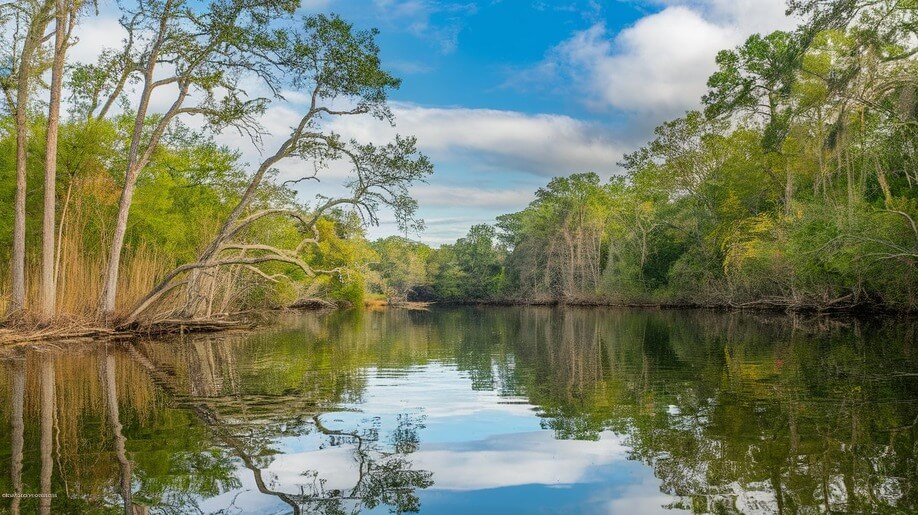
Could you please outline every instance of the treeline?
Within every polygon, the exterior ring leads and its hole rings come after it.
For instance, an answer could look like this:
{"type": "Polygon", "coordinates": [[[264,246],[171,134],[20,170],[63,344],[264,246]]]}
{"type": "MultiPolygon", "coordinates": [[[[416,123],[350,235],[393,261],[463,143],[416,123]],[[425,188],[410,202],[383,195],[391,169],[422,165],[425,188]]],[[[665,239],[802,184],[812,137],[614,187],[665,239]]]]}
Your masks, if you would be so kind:
{"type": "Polygon", "coordinates": [[[625,176],[602,182],[596,174],[584,173],[553,179],[525,210],[499,217],[495,228],[475,226],[466,238],[437,250],[426,250],[426,273],[414,275],[415,292],[444,300],[502,300],[548,302],[655,303],[836,309],[854,309],[865,305],[918,310],[918,76],[915,1],[877,1],[791,1],[790,11],[806,20],[796,31],[752,36],[740,47],[718,53],[718,70],[710,77],[703,112],[692,112],[657,127],[653,141],[622,159],[625,176]]]}
{"type": "Polygon", "coordinates": [[[400,136],[383,146],[345,140],[327,129],[331,118],[370,117],[394,122],[386,97],[401,82],[382,68],[374,30],[357,30],[336,15],[296,16],[299,1],[275,0],[193,2],[185,0],[141,0],[117,4],[125,37],[120,47],[103,50],[94,64],[69,59],[79,24],[94,24],[95,4],[78,0],[31,0],[0,5],[0,30],[3,34],[0,77],[5,113],[0,122],[0,261],[10,265],[0,272],[0,307],[8,323],[78,320],[125,325],[158,320],[210,318],[230,311],[281,304],[309,294],[360,301],[365,283],[360,266],[372,252],[363,236],[363,224],[374,223],[380,207],[392,209],[402,227],[416,226],[416,203],[408,194],[408,186],[433,172],[429,160],[417,151],[414,139],[400,136]],[[334,161],[351,168],[344,195],[297,202],[291,185],[321,179],[323,170],[334,161]],[[232,130],[256,144],[264,157],[257,163],[244,163],[238,150],[216,144],[213,135],[232,130]],[[260,122],[274,104],[299,111],[289,134],[269,134],[260,122]],[[277,164],[294,159],[306,164],[302,175],[278,180],[277,164]],[[291,91],[301,92],[307,100],[294,104],[285,102],[291,91]]]}

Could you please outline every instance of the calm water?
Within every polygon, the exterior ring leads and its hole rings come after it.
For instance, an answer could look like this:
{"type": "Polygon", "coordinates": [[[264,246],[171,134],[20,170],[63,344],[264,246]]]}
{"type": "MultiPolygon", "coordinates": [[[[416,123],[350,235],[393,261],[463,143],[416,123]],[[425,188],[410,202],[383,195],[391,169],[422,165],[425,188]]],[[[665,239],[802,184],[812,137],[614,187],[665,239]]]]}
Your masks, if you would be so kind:
{"type": "Polygon", "coordinates": [[[913,512],[918,509],[918,326],[912,322],[860,323],[716,313],[530,308],[444,308],[428,311],[349,312],[286,318],[258,332],[117,345],[4,350],[0,361],[0,493],[52,494],[48,497],[0,498],[0,511],[65,513],[141,513],[464,513],[716,513],[913,512]]]}

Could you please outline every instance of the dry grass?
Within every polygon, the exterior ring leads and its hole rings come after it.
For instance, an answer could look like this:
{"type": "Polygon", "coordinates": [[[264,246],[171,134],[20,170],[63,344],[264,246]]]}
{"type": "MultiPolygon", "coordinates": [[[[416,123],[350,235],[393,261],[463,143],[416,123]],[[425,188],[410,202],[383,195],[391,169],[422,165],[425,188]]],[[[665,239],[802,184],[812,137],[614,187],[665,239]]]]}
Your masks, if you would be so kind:
{"type": "Polygon", "coordinates": [[[394,308],[421,311],[426,311],[434,303],[428,302],[418,302],[414,301],[394,302],[394,303],[387,301],[385,298],[371,297],[365,300],[364,303],[365,307],[372,310],[380,310],[388,308],[394,308]]]}
{"type": "MultiPolygon", "coordinates": [[[[58,239],[57,272],[57,291],[58,325],[72,328],[86,325],[95,315],[98,300],[102,289],[108,242],[103,239],[100,244],[88,245],[86,235],[90,228],[90,219],[93,215],[78,205],[73,207],[65,219],[58,239]]],[[[171,269],[173,263],[164,255],[149,245],[141,244],[134,247],[126,246],[124,250],[118,288],[116,314],[128,309],[155,285],[156,281],[171,269]]],[[[38,306],[40,301],[40,256],[37,248],[28,254],[26,280],[26,305],[33,308],[38,306]]],[[[9,285],[8,270],[1,270],[3,279],[0,283],[0,314],[5,313],[9,300],[9,285]]],[[[30,321],[27,317],[23,322],[28,326],[30,321]]]]}
{"type": "Polygon", "coordinates": [[[385,309],[388,305],[388,301],[383,298],[377,298],[367,297],[364,301],[365,307],[371,309],[385,309]]]}

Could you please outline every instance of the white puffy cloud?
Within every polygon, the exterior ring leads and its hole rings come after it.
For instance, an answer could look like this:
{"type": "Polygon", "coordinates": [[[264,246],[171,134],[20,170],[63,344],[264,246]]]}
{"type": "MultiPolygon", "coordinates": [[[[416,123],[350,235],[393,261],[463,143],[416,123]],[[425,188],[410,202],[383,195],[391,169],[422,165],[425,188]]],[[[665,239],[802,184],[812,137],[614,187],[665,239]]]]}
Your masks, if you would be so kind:
{"type": "Polygon", "coordinates": [[[697,106],[704,91],[707,78],[715,69],[714,57],[719,50],[736,46],[752,33],[792,28],[795,20],[784,16],[784,0],[658,0],[650,3],[662,6],[662,10],[641,18],[630,26],[613,35],[602,22],[577,32],[548,52],[545,61],[508,82],[512,85],[541,80],[568,80],[586,94],[585,103],[597,110],[616,109],[653,119],[651,123],[657,123],[697,106]]]}
{"type": "MultiPolygon", "coordinates": [[[[606,127],[565,116],[482,109],[427,107],[404,103],[393,103],[393,110],[397,126],[365,117],[343,117],[328,121],[327,127],[347,139],[380,144],[390,141],[398,133],[417,136],[420,150],[430,156],[437,169],[429,183],[415,185],[410,192],[419,202],[427,227],[422,236],[423,240],[435,244],[448,243],[465,234],[469,226],[479,223],[490,223],[497,214],[523,209],[532,199],[536,188],[544,183],[547,177],[592,170],[606,177],[616,172],[616,162],[628,146],[606,127]]],[[[299,119],[301,112],[294,104],[272,106],[261,121],[268,134],[263,141],[263,156],[245,137],[234,132],[225,132],[217,139],[222,143],[242,150],[244,159],[254,166],[277,149],[299,119]]],[[[319,171],[320,182],[309,181],[295,185],[303,201],[311,200],[316,194],[335,195],[343,193],[343,181],[351,174],[347,163],[339,162],[319,171]]],[[[289,159],[277,164],[281,180],[290,180],[313,173],[312,163],[289,159]]],[[[383,226],[369,230],[371,239],[397,232],[386,211],[382,216],[383,226]]]]}
{"type": "Polygon", "coordinates": [[[363,141],[381,142],[390,140],[397,132],[417,135],[420,149],[439,161],[463,161],[479,171],[514,171],[551,176],[583,171],[594,171],[606,175],[612,172],[621,156],[623,147],[606,127],[563,115],[547,114],[530,114],[512,111],[486,109],[427,107],[404,103],[394,103],[393,109],[397,122],[397,128],[367,118],[339,119],[330,123],[330,128],[343,135],[363,141]]]}
{"type": "Polygon", "coordinates": [[[792,28],[795,24],[794,19],[786,17],[786,0],[656,0],[654,3],[664,6],[682,6],[700,13],[707,19],[720,26],[727,27],[733,30],[743,37],[753,33],[765,33],[777,30],[784,30],[792,28]]]}

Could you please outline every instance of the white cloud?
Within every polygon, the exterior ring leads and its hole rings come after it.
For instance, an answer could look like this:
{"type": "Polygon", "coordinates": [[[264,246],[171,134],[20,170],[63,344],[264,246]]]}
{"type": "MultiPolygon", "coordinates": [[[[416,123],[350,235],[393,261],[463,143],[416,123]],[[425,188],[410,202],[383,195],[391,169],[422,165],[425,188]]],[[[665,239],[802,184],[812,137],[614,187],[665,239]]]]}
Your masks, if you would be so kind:
{"type": "Polygon", "coordinates": [[[583,171],[594,171],[608,176],[614,170],[624,148],[605,127],[562,115],[546,114],[529,114],[511,111],[485,109],[424,107],[405,103],[394,103],[393,109],[397,122],[397,129],[376,121],[365,119],[340,119],[332,122],[329,127],[347,137],[352,137],[362,141],[388,142],[396,132],[417,135],[420,149],[438,160],[464,160],[481,171],[517,171],[547,176],[560,175],[583,171]]]}
{"type": "Polygon", "coordinates": [[[498,435],[464,446],[456,446],[449,444],[423,446],[412,458],[416,469],[433,471],[437,490],[470,490],[491,489],[532,484],[557,486],[596,481],[592,476],[599,468],[612,466],[616,463],[625,461],[627,452],[619,437],[609,432],[603,433],[598,441],[568,440],[557,440],[550,431],[498,435]]]}
{"type": "MultiPolygon", "coordinates": [[[[491,223],[497,214],[522,209],[532,200],[536,188],[548,177],[591,170],[605,177],[614,174],[623,151],[629,147],[607,128],[561,115],[536,114],[484,109],[426,107],[404,103],[393,103],[397,126],[367,118],[338,118],[327,123],[327,128],[361,142],[386,143],[398,133],[417,136],[420,150],[431,157],[437,168],[429,183],[417,185],[410,190],[419,203],[428,227],[423,234],[423,241],[435,244],[448,243],[463,235],[474,223],[491,223]],[[453,215],[458,209],[464,214],[459,219],[453,215]]],[[[267,155],[275,151],[299,119],[300,112],[294,105],[276,105],[261,119],[267,133],[263,146],[267,155]]],[[[295,186],[303,201],[311,200],[316,194],[331,195],[343,193],[343,181],[351,171],[343,161],[319,172],[320,184],[310,180],[295,186]]],[[[244,137],[232,132],[226,132],[218,138],[221,143],[243,150],[243,158],[255,167],[264,157],[244,137]]],[[[289,180],[313,173],[312,163],[290,159],[277,164],[281,180],[289,180]]],[[[369,230],[371,239],[396,232],[389,213],[383,212],[383,226],[369,230]]]]}
{"type": "Polygon", "coordinates": [[[659,0],[653,3],[665,7],[660,11],[646,16],[613,36],[602,22],[576,33],[550,51],[543,62],[510,81],[511,85],[534,81],[567,79],[586,94],[585,102],[594,109],[601,110],[612,108],[651,118],[657,123],[697,106],[704,91],[707,78],[715,69],[714,57],[719,50],[736,46],[752,33],[792,28],[794,21],[784,15],[784,0],[659,0]]]}
{"type": "Polygon", "coordinates": [[[123,41],[126,36],[126,32],[116,18],[108,16],[84,16],[74,28],[74,38],[78,41],[68,51],[68,61],[86,64],[96,63],[101,52],[106,49],[118,49],[124,47],[123,41]]]}
{"type": "Polygon", "coordinates": [[[496,209],[519,209],[529,203],[534,197],[534,192],[519,189],[499,190],[449,185],[436,185],[424,184],[412,188],[411,192],[413,197],[423,204],[428,205],[435,205],[443,207],[486,207],[496,209]]]}
{"type": "Polygon", "coordinates": [[[658,0],[654,3],[665,6],[683,6],[694,10],[718,25],[731,28],[741,36],[745,37],[753,33],[765,33],[777,30],[784,30],[792,28],[795,24],[794,19],[786,17],[786,0],[658,0]]]}
{"type": "MultiPolygon", "coordinates": [[[[475,442],[423,444],[420,450],[410,455],[409,460],[414,470],[431,472],[435,489],[443,491],[467,491],[493,489],[527,485],[543,485],[556,486],[600,482],[603,478],[601,472],[627,460],[627,450],[620,438],[609,432],[603,433],[598,441],[558,440],[548,431],[496,435],[475,442]]],[[[263,469],[263,475],[270,479],[276,490],[288,492],[299,492],[299,485],[306,483],[304,472],[313,471],[322,479],[325,490],[349,490],[359,481],[360,471],[351,446],[342,445],[313,451],[291,452],[277,455],[269,465],[263,469]]],[[[643,498],[649,498],[657,508],[670,499],[659,491],[658,480],[651,477],[633,477],[633,489],[643,498]]]]}

